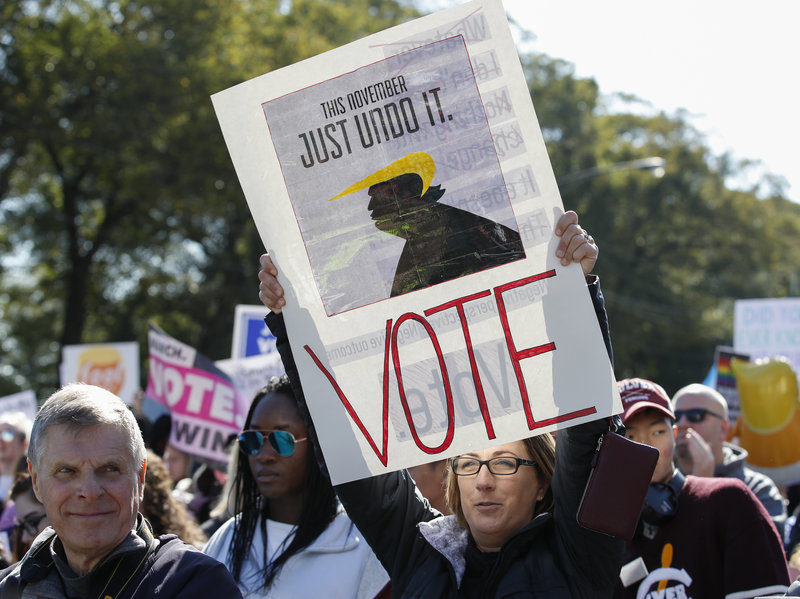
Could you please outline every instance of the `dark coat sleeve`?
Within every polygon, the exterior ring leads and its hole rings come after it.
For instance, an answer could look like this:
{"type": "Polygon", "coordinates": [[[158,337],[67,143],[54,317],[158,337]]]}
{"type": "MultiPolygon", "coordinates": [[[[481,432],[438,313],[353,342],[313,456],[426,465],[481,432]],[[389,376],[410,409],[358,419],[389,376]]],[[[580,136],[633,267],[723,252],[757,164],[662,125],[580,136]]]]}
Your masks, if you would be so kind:
{"type": "Polygon", "coordinates": [[[317,460],[324,475],[329,478],[326,464],[320,446],[313,421],[311,417],[303,391],[298,371],[294,360],[283,315],[270,312],[265,318],[265,323],[276,338],[276,347],[280,356],[286,373],[290,381],[294,395],[307,428],[309,437],[312,443],[317,460]]]}
{"type": "MultiPolygon", "coordinates": [[[[585,529],[577,523],[577,510],[591,470],[591,463],[600,436],[609,430],[609,419],[604,418],[558,431],[556,446],[556,465],[553,482],[553,494],[555,502],[554,521],[559,542],[556,549],[560,554],[560,562],[572,565],[570,582],[573,597],[610,597],[619,574],[623,551],[623,542],[608,536],[585,529]]],[[[608,353],[613,365],[609,327],[604,305],[604,300],[597,277],[592,276],[587,279],[589,292],[608,353]]],[[[615,416],[615,426],[622,427],[619,418],[615,416]]]]}

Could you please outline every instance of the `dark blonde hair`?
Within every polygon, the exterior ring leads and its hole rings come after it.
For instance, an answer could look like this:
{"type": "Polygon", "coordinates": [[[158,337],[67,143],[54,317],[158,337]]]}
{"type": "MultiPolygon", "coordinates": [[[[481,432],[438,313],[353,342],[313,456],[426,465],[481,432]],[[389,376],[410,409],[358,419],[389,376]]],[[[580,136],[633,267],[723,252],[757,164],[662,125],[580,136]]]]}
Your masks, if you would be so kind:
{"type": "Polygon", "coordinates": [[[172,495],[172,483],[165,465],[160,457],[151,450],[147,450],[147,464],[145,478],[144,496],[140,506],[140,510],[150,523],[156,536],[164,534],[175,534],[182,540],[199,548],[205,544],[207,538],[185,505],[172,495]]]}
{"type": "MultiPolygon", "coordinates": [[[[542,500],[537,502],[534,509],[533,517],[545,512],[552,511],[553,507],[552,481],[554,472],[555,452],[555,439],[549,434],[544,434],[522,440],[531,459],[537,463],[535,467],[538,483],[547,485],[547,490],[542,500]]],[[[466,521],[462,507],[458,482],[459,477],[454,474],[448,460],[447,484],[445,497],[448,507],[455,516],[462,527],[469,529],[469,525],[466,521]]]]}

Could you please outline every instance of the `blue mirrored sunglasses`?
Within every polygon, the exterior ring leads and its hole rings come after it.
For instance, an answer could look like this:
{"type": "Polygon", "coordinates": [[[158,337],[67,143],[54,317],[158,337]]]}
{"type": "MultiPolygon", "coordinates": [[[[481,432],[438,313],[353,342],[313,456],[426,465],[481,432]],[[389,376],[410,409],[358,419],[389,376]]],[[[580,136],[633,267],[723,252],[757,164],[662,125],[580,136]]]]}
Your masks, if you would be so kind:
{"type": "Polygon", "coordinates": [[[290,456],[294,453],[296,443],[302,442],[307,440],[307,438],[297,439],[290,432],[282,430],[245,430],[238,437],[239,448],[247,455],[257,455],[267,440],[270,446],[277,454],[286,457],[290,456]]]}

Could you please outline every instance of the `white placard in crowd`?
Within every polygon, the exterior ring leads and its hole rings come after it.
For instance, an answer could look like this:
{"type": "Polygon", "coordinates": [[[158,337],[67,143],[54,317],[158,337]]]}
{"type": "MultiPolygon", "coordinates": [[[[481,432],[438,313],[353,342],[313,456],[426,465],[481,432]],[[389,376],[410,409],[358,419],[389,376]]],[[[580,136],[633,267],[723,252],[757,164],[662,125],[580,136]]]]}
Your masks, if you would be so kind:
{"type": "Polygon", "coordinates": [[[215,365],[229,376],[241,396],[245,399],[248,406],[254,397],[269,381],[271,377],[280,377],[284,372],[283,366],[277,350],[270,353],[242,358],[215,361],[215,365]]]}
{"type": "Polygon", "coordinates": [[[139,347],[138,342],[120,342],[114,343],[72,345],[64,346],[62,350],[62,362],[60,368],[61,385],[73,382],[82,382],[99,386],[117,395],[128,405],[132,405],[135,397],[140,388],[139,347]]]}
{"type": "Polygon", "coordinates": [[[35,393],[29,390],[5,396],[0,398],[0,414],[8,412],[22,412],[32,421],[34,420],[38,409],[35,393]]]}
{"type": "Polygon", "coordinates": [[[412,21],[215,94],[212,99],[243,190],[264,243],[278,267],[289,305],[284,311],[294,356],[334,484],[518,439],[621,412],[615,380],[579,265],[563,268],[555,256],[554,224],[563,208],[501,1],[471,2],[412,21]]]}
{"type": "Polygon", "coordinates": [[[800,375],[800,298],[777,298],[773,299],[756,299],[736,300],[734,304],[734,346],[737,351],[749,354],[752,360],[764,357],[784,356],[790,361],[795,371],[800,375]]]}

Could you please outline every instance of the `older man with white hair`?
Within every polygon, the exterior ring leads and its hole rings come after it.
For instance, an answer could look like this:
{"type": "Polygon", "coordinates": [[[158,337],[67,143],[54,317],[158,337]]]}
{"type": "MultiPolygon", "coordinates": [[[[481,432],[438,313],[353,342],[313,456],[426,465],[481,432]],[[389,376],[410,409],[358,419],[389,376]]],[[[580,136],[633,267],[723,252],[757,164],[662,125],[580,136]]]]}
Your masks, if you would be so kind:
{"type": "Polygon", "coordinates": [[[39,534],[22,560],[0,573],[0,597],[44,597],[55,599],[73,597],[150,598],[242,597],[225,566],[172,535],[154,537],[150,525],[139,512],[145,483],[146,451],[141,432],[132,413],[117,396],[99,387],[72,383],[54,393],[42,406],[34,422],[28,449],[28,467],[36,496],[43,504],[50,526],[39,534]]]}
{"type": "Polygon", "coordinates": [[[708,477],[732,477],[744,481],[764,506],[782,537],[787,516],[785,503],[775,483],[767,476],[754,470],[746,465],[748,454],[746,450],[727,441],[730,429],[727,401],[717,390],[702,384],[690,384],[677,391],[672,399],[676,420],[676,464],[683,474],[708,477]]]}

